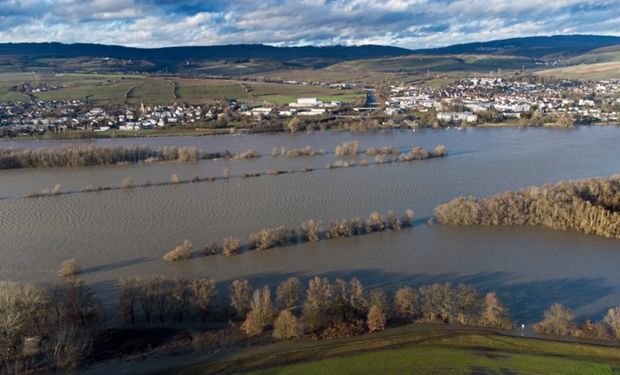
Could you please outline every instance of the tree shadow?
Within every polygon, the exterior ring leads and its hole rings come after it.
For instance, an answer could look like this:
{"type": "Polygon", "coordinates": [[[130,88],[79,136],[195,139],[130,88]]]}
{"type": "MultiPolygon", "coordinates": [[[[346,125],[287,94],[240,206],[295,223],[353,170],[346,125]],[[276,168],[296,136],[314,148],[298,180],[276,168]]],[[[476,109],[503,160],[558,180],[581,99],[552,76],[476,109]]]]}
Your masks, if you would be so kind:
{"type": "Polygon", "coordinates": [[[86,274],[112,270],[125,267],[147,262],[151,260],[150,258],[142,257],[140,258],[136,258],[119,261],[87,268],[80,271],[80,274],[86,274]]]}

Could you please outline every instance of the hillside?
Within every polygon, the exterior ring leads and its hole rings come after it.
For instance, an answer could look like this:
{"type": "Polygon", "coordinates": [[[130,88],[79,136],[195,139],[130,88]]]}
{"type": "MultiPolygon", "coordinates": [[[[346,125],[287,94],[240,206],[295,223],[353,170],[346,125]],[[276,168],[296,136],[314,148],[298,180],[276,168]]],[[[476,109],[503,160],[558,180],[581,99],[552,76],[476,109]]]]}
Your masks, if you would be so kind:
{"type": "MultiPolygon", "coordinates": [[[[256,44],[205,46],[189,46],[158,48],[140,48],[94,44],[33,43],[0,43],[0,72],[18,71],[103,73],[120,72],[153,72],[199,75],[245,76],[255,74],[305,69],[320,69],[338,64],[361,60],[350,68],[384,72],[455,71],[482,71],[500,68],[509,69],[534,68],[541,60],[557,62],[583,54],[596,53],[602,61],[593,62],[610,62],[604,54],[614,54],[620,43],[620,37],[588,35],[563,35],[557,36],[530,37],[461,44],[439,48],[412,50],[402,48],[376,45],[346,46],[324,46],[278,47],[256,44]]],[[[583,63],[567,61],[566,65],[583,63]]]]}
{"type": "Polygon", "coordinates": [[[620,45],[620,37],[591,35],[557,35],[555,36],[539,36],[516,38],[483,42],[470,43],[454,45],[440,48],[415,50],[414,53],[425,54],[443,55],[450,54],[496,54],[521,56],[533,58],[537,58],[570,56],[580,54],[597,49],[616,45],[620,45]]]}

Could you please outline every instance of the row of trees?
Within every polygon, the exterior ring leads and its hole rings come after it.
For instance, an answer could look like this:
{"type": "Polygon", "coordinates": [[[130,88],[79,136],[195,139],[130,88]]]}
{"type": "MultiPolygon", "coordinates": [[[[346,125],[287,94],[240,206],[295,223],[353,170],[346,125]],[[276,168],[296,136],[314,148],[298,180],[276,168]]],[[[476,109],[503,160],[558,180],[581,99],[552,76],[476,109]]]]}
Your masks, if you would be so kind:
{"type": "Polygon", "coordinates": [[[588,320],[579,325],[576,324],[572,310],[560,304],[554,304],[544,311],[544,318],[533,327],[535,332],[558,335],[566,335],[598,339],[616,340],[620,340],[620,306],[609,309],[607,313],[600,322],[595,322],[588,320]]]}
{"type": "Polygon", "coordinates": [[[0,284],[0,373],[21,373],[34,368],[62,368],[79,366],[88,358],[92,350],[93,337],[102,320],[102,308],[93,291],[79,279],[68,279],[61,285],[51,289],[29,284],[23,285],[4,283],[0,284]]]}
{"type": "Polygon", "coordinates": [[[78,146],[70,145],[59,148],[47,148],[34,150],[28,149],[0,149],[0,169],[25,168],[72,167],[99,165],[107,165],[128,162],[132,163],[167,160],[177,160],[183,162],[194,162],[201,159],[228,157],[232,156],[228,151],[221,153],[205,153],[193,147],[180,147],[168,146],[158,149],[152,149],[146,146],[114,147],[97,147],[92,144],[78,146]]]}
{"type": "MultiPolygon", "coordinates": [[[[420,147],[416,147],[405,153],[403,153],[398,149],[391,146],[386,147],[380,150],[372,149],[367,150],[366,154],[369,155],[374,156],[374,164],[384,164],[396,162],[408,162],[416,160],[421,160],[439,157],[444,157],[446,154],[446,148],[442,145],[434,147],[433,151],[427,151],[420,147]],[[391,158],[394,154],[397,157],[391,158]]],[[[339,160],[328,164],[324,167],[329,170],[330,169],[354,167],[358,165],[355,161],[339,160]]],[[[367,167],[370,163],[365,159],[358,164],[367,167]]]]}
{"type": "Polygon", "coordinates": [[[595,178],[576,181],[560,182],[552,186],[532,187],[516,192],[506,192],[490,197],[482,199],[460,197],[437,207],[434,213],[434,218],[437,222],[456,225],[534,225],[563,230],[571,230],[613,238],[620,238],[620,175],[615,175],[608,178],[595,178]]]}
{"type": "MultiPolygon", "coordinates": [[[[248,243],[244,246],[250,250],[266,250],[276,247],[282,247],[297,243],[310,242],[355,236],[376,232],[391,230],[399,230],[413,225],[414,213],[412,209],[407,209],[402,217],[389,210],[385,216],[377,212],[371,213],[367,218],[355,217],[349,220],[333,220],[325,228],[320,220],[311,219],[300,224],[298,228],[294,229],[283,226],[263,229],[248,236],[248,243]]],[[[215,242],[208,244],[203,250],[201,255],[207,256],[221,253],[228,256],[241,252],[243,246],[240,240],[233,237],[228,237],[223,240],[221,245],[215,242]]],[[[192,254],[192,244],[186,240],[164,255],[162,259],[168,262],[173,262],[190,258],[192,254]]]]}
{"type": "Polygon", "coordinates": [[[119,280],[119,294],[118,311],[123,321],[128,324],[161,324],[194,320],[204,323],[210,320],[232,319],[239,322],[239,328],[248,336],[256,336],[273,327],[273,337],[283,339],[297,338],[305,334],[328,338],[344,335],[382,330],[390,323],[424,322],[447,323],[507,329],[513,327],[507,309],[493,292],[483,297],[470,285],[443,283],[426,285],[419,288],[403,287],[389,295],[380,289],[366,290],[358,279],[354,278],[348,282],[342,279],[331,282],[326,278],[315,277],[309,280],[306,289],[298,278],[293,277],[283,281],[276,288],[274,297],[269,286],[264,286],[254,289],[248,280],[242,279],[235,280],[229,285],[227,303],[219,308],[215,304],[216,289],[214,280],[201,278],[189,280],[178,279],[168,280],[160,276],[141,278],[127,278],[119,280]]]}
{"type": "MultiPolygon", "coordinates": [[[[228,287],[226,298],[216,299],[218,293],[215,280],[210,278],[168,279],[162,276],[121,278],[118,282],[118,299],[116,307],[121,325],[116,330],[134,327],[162,327],[169,324],[198,324],[221,328],[221,322],[229,321],[247,337],[269,334],[276,339],[296,339],[307,337],[328,339],[384,330],[391,325],[415,322],[445,323],[506,329],[513,327],[508,310],[493,291],[483,296],[473,287],[466,284],[436,283],[414,288],[406,286],[389,293],[379,289],[366,290],[358,279],[332,281],[316,276],[308,280],[306,286],[296,277],[284,280],[274,290],[267,285],[255,289],[246,279],[234,280],[228,287]]],[[[70,276],[60,285],[53,288],[5,283],[0,284],[0,372],[14,373],[80,366],[89,362],[98,337],[104,333],[102,306],[93,291],[79,279],[70,276]]],[[[588,321],[577,327],[572,311],[556,303],[545,311],[543,320],[534,326],[534,331],[550,334],[620,340],[620,306],[612,308],[600,322],[588,321]]]]}

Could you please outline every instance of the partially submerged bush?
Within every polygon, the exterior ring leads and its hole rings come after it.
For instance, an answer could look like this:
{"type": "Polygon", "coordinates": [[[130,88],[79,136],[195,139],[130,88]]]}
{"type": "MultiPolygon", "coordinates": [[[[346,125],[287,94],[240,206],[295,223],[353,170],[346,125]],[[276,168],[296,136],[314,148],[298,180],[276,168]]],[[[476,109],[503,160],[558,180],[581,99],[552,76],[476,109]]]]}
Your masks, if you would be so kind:
{"type": "Polygon", "coordinates": [[[236,254],[238,254],[241,250],[241,241],[238,239],[232,237],[228,237],[223,240],[222,247],[222,251],[225,256],[230,256],[236,254]]]}
{"type": "Polygon", "coordinates": [[[613,238],[620,238],[620,205],[617,200],[620,195],[620,174],[607,178],[595,178],[584,180],[558,183],[551,186],[531,187],[515,192],[506,192],[482,199],[460,197],[437,207],[434,212],[434,220],[440,223],[458,225],[536,225],[561,230],[571,230],[613,238]]]}
{"type": "Polygon", "coordinates": [[[336,147],[335,150],[335,155],[338,156],[356,155],[359,153],[360,145],[359,141],[347,141],[349,142],[344,142],[336,147]]]}
{"type": "Polygon", "coordinates": [[[192,245],[190,241],[186,240],[184,242],[176,247],[172,250],[165,254],[162,259],[167,262],[173,262],[181,260],[189,259],[191,257],[191,253],[192,245]]]}
{"type": "Polygon", "coordinates": [[[234,155],[233,159],[238,160],[247,159],[251,159],[260,157],[260,153],[257,150],[253,149],[249,149],[247,150],[242,152],[238,154],[234,155]]]}
{"type": "Polygon", "coordinates": [[[77,275],[79,273],[80,269],[76,259],[74,257],[73,259],[69,259],[62,262],[58,271],[58,276],[61,277],[65,278],[77,275]]]}

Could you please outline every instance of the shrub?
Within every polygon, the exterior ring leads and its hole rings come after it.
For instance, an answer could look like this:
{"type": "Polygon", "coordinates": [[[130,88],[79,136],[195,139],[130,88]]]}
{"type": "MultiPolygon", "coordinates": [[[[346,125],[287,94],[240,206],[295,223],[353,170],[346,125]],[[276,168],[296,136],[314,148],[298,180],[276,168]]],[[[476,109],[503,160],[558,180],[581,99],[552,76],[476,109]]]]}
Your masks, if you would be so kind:
{"type": "Polygon", "coordinates": [[[131,189],[133,186],[133,180],[131,177],[127,177],[123,179],[121,183],[121,187],[124,189],[131,189]]]}
{"type": "Polygon", "coordinates": [[[260,155],[257,150],[253,149],[249,149],[245,151],[238,154],[234,155],[233,159],[237,160],[246,159],[251,159],[260,157],[260,155]]]}
{"type": "Polygon", "coordinates": [[[80,269],[76,259],[72,258],[74,259],[69,259],[62,262],[58,271],[58,276],[61,277],[65,278],[77,275],[79,273],[80,269]]]}
{"type": "Polygon", "coordinates": [[[403,219],[403,223],[406,225],[404,226],[413,226],[414,218],[414,213],[413,209],[408,208],[406,211],[404,221],[403,219]]]}
{"type": "Polygon", "coordinates": [[[400,230],[401,228],[401,221],[399,217],[395,215],[393,211],[388,211],[386,215],[386,218],[387,228],[393,230],[400,230]]]}
{"type": "Polygon", "coordinates": [[[219,245],[215,242],[210,242],[210,243],[206,245],[203,251],[203,255],[207,256],[214,255],[218,254],[220,250],[219,245]]]}
{"type": "Polygon", "coordinates": [[[322,231],[322,226],[321,221],[311,219],[306,222],[301,224],[299,230],[300,235],[301,233],[302,240],[312,242],[320,240],[320,236],[322,231]]]}
{"type": "Polygon", "coordinates": [[[437,145],[432,152],[433,156],[436,157],[441,157],[445,156],[446,152],[446,147],[443,145],[437,145]]]}
{"type": "Polygon", "coordinates": [[[385,221],[382,215],[377,212],[372,212],[369,216],[366,222],[366,232],[372,232],[383,231],[385,228],[385,221]]]}
{"type": "Polygon", "coordinates": [[[344,142],[336,147],[335,150],[335,155],[337,156],[356,155],[359,153],[360,145],[359,141],[347,141],[349,142],[344,142]]]}
{"type": "Polygon", "coordinates": [[[181,260],[189,259],[191,257],[191,253],[192,245],[190,241],[186,240],[180,245],[179,245],[172,250],[165,254],[162,259],[167,262],[173,262],[181,260]]]}

